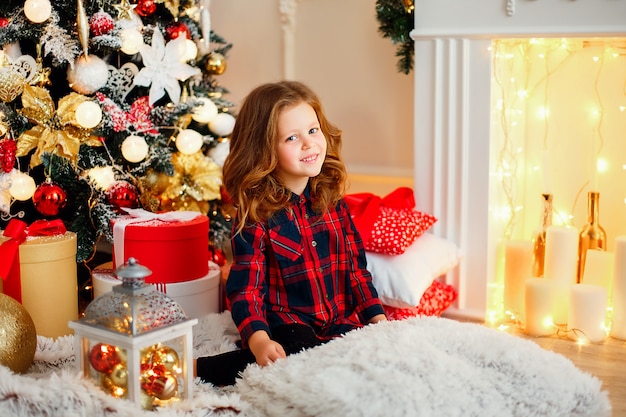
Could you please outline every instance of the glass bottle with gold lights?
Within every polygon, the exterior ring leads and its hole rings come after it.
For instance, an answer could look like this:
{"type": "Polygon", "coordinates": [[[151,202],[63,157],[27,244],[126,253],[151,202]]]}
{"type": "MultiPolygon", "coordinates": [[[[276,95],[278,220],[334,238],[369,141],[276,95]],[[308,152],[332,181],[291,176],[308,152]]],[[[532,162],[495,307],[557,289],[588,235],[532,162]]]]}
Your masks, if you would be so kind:
{"type": "Polygon", "coordinates": [[[552,213],[553,209],[552,205],[553,195],[545,192],[542,196],[542,216],[541,225],[534,239],[533,252],[533,264],[532,273],[534,277],[542,277],[544,272],[545,251],[546,241],[546,231],[548,227],[552,225],[552,213]]]}
{"type": "Polygon", "coordinates": [[[577,278],[577,282],[581,281],[583,276],[586,258],[587,250],[592,249],[606,250],[606,232],[599,222],[599,202],[600,194],[596,191],[590,191],[588,194],[588,222],[581,230],[579,234],[578,269],[577,278]]]}

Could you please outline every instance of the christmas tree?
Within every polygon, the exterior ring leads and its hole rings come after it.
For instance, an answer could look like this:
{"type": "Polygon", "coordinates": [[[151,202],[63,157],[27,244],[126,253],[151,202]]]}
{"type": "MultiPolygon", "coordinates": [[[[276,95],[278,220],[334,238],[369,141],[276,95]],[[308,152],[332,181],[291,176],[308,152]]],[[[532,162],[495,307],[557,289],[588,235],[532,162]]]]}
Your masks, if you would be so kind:
{"type": "Polygon", "coordinates": [[[113,242],[111,221],[124,214],[124,208],[142,208],[151,212],[180,210],[197,211],[208,215],[210,220],[209,244],[219,252],[228,240],[230,231],[229,216],[222,194],[221,166],[228,152],[228,137],[234,124],[233,105],[224,96],[229,92],[216,81],[226,68],[226,55],[232,46],[210,29],[209,0],[70,0],[4,1],[0,6],[0,145],[0,228],[15,217],[29,223],[39,219],[61,219],[70,231],[77,232],[77,263],[90,261],[99,241],[113,242]]]}

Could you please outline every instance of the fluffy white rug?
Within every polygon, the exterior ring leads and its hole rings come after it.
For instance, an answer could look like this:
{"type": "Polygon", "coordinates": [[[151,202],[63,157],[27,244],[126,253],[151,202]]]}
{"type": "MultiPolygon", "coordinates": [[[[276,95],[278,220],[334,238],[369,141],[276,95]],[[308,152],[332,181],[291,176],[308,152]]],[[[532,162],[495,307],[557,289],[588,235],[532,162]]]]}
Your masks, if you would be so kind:
{"type": "MultiPolygon", "coordinates": [[[[255,365],[248,367],[234,388],[219,389],[206,384],[197,384],[194,399],[152,413],[135,409],[129,402],[110,398],[90,383],[76,376],[72,368],[71,336],[52,341],[40,337],[36,361],[27,375],[14,375],[0,366],[0,416],[8,416],[189,416],[354,416],[495,416],[502,417],[569,416],[608,417],[611,413],[610,403],[598,379],[577,369],[568,359],[542,349],[534,343],[475,324],[458,322],[441,318],[423,317],[368,326],[327,344],[278,361],[270,367],[261,368],[255,365]]],[[[233,349],[238,334],[227,313],[206,316],[194,329],[194,355],[204,355],[233,349]]]]}

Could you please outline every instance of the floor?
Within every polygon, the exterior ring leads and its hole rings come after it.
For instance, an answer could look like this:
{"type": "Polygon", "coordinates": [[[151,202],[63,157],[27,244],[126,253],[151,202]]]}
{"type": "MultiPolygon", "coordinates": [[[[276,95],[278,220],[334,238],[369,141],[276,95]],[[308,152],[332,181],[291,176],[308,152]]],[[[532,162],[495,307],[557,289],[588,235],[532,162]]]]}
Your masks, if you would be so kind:
{"type": "MultiPolygon", "coordinates": [[[[511,324],[504,331],[529,340],[533,341],[543,348],[563,355],[568,358],[580,369],[593,375],[602,381],[603,387],[608,393],[612,408],[612,417],[626,417],[626,341],[608,337],[601,343],[580,344],[564,336],[555,335],[543,337],[532,337],[525,334],[522,329],[511,324]]],[[[464,318],[444,313],[445,317],[465,322],[464,318]]]]}
{"type": "Polygon", "coordinates": [[[559,353],[570,359],[578,368],[595,376],[603,382],[603,388],[608,391],[613,410],[612,417],[626,417],[626,341],[608,338],[602,343],[581,345],[569,339],[557,336],[543,337],[528,337],[519,330],[512,330],[513,334],[532,340],[545,349],[559,353]]]}

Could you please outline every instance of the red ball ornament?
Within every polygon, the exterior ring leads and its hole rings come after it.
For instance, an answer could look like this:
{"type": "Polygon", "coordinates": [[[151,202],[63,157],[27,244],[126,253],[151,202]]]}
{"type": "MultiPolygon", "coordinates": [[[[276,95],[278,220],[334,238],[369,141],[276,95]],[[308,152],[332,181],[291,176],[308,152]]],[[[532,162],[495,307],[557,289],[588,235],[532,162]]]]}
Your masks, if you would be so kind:
{"type": "Polygon", "coordinates": [[[100,10],[91,16],[89,20],[89,24],[90,32],[92,36],[99,36],[104,35],[110,32],[114,28],[115,22],[111,15],[104,11],[100,10]]]}
{"type": "Polygon", "coordinates": [[[138,192],[136,187],[126,181],[118,181],[114,183],[107,189],[106,194],[107,201],[112,205],[118,208],[133,208],[137,207],[138,199],[138,192]]]}
{"type": "Polygon", "coordinates": [[[165,29],[168,40],[172,40],[178,38],[179,36],[183,36],[187,39],[191,39],[191,32],[187,25],[179,21],[175,21],[168,24],[165,29]]]}
{"type": "Polygon", "coordinates": [[[149,16],[155,13],[157,7],[155,1],[153,0],[139,0],[137,3],[137,7],[134,9],[139,15],[144,17],[149,16]]]}
{"type": "Polygon", "coordinates": [[[0,17],[0,28],[3,28],[9,25],[10,22],[9,19],[8,19],[4,17],[0,17]]]}
{"type": "Polygon", "coordinates": [[[35,191],[32,198],[35,207],[38,212],[45,216],[57,216],[66,203],[66,192],[58,185],[48,180],[47,181],[39,185],[35,191]]]}
{"type": "Polygon", "coordinates": [[[224,253],[221,249],[212,249],[211,252],[211,260],[220,267],[225,265],[228,262],[224,253]]]}
{"type": "Polygon", "coordinates": [[[89,355],[89,361],[92,367],[97,371],[101,373],[110,374],[113,370],[115,366],[122,362],[118,354],[117,348],[108,344],[98,343],[91,348],[89,355]]]}

